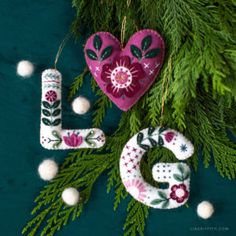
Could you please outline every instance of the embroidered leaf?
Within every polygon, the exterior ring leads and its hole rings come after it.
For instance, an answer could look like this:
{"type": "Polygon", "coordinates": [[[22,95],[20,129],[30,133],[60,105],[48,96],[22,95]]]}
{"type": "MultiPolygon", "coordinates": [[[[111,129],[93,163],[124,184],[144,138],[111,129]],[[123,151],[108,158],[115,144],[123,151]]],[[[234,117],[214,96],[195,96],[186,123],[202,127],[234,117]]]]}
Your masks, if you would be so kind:
{"type": "Polygon", "coordinates": [[[97,60],[98,59],[96,53],[92,50],[91,49],[87,49],[86,52],[86,53],[89,58],[89,59],[93,60],[97,60]]]}
{"type": "Polygon", "coordinates": [[[50,120],[46,118],[42,118],[42,122],[47,126],[51,126],[51,124],[50,120]]]}
{"type": "Polygon", "coordinates": [[[159,146],[163,146],[164,145],[164,141],[162,137],[160,136],[159,135],[158,144],[159,146]]]}
{"type": "Polygon", "coordinates": [[[52,114],[52,116],[58,116],[60,114],[61,110],[62,109],[58,109],[54,110],[54,112],[52,114]]]}
{"type": "Polygon", "coordinates": [[[48,102],[44,101],[42,103],[45,108],[51,108],[50,104],[48,102]]]}
{"type": "Polygon", "coordinates": [[[101,37],[99,35],[95,35],[93,41],[93,45],[95,49],[99,51],[101,49],[102,43],[101,37]]]}
{"type": "Polygon", "coordinates": [[[168,199],[166,193],[164,192],[158,191],[158,195],[163,199],[168,199]]]}
{"type": "Polygon", "coordinates": [[[93,130],[89,132],[85,139],[88,139],[94,136],[95,134],[95,132],[93,130]]]}
{"type": "Polygon", "coordinates": [[[112,51],[112,46],[109,46],[104,49],[103,50],[101,54],[101,61],[105,60],[106,59],[111,55],[112,51]]]}
{"type": "Polygon", "coordinates": [[[183,177],[183,181],[189,178],[190,177],[190,173],[188,172],[187,171],[183,177]]]}
{"type": "Polygon", "coordinates": [[[160,52],[160,48],[154,48],[156,49],[152,49],[147,52],[144,57],[147,58],[153,58],[157,56],[160,52]]]}
{"type": "Polygon", "coordinates": [[[58,147],[61,143],[61,141],[57,141],[53,144],[53,148],[58,148],[58,147]]]}
{"type": "Polygon", "coordinates": [[[95,142],[88,139],[85,139],[85,142],[89,145],[93,147],[97,146],[96,145],[96,143],[95,142]]]}
{"type": "Polygon", "coordinates": [[[54,145],[53,143],[53,148],[57,148],[62,142],[61,136],[59,134],[55,129],[54,131],[53,129],[52,134],[57,140],[56,139],[54,145]]]}
{"type": "Polygon", "coordinates": [[[45,116],[51,116],[51,114],[47,109],[43,109],[42,112],[45,116]]]}
{"type": "Polygon", "coordinates": [[[162,199],[155,199],[151,201],[150,204],[155,205],[159,204],[165,200],[162,199]]]}
{"type": "Polygon", "coordinates": [[[189,171],[184,172],[186,171],[185,170],[184,165],[180,164],[179,163],[177,167],[181,174],[181,182],[189,178],[190,174],[189,171]]]}
{"type": "Polygon", "coordinates": [[[137,143],[140,144],[142,143],[144,135],[142,135],[144,134],[140,132],[139,134],[138,132],[137,139],[137,143]]]}
{"type": "Polygon", "coordinates": [[[153,127],[149,127],[148,130],[148,135],[151,135],[155,130],[155,128],[153,127]]]}
{"type": "Polygon", "coordinates": [[[160,127],[159,130],[160,135],[163,131],[167,130],[167,128],[165,127],[160,127]]]}
{"type": "Polygon", "coordinates": [[[185,170],[183,165],[182,164],[178,164],[177,167],[178,170],[182,173],[184,173],[185,170]]]}
{"type": "Polygon", "coordinates": [[[151,148],[148,146],[149,145],[144,144],[139,144],[140,147],[147,151],[151,148]]]}
{"type": "Polygon", "coordinates": [[[177,174],[173,174],[174,179],[179,182],[183,182],[183,179],[181,175],[177,174]]]}
{"type": "Polygon", "coordinates": [[[90,131],[86,137],[84,138],[86,139],[84,139],[87,144],[94,147],[96,146],[96,144],[93,140],[92,142],[92,138],[95,134],[96,133],[92,130],[93,131],[90,131]]]}
{"type": "Polygon", "coordinates": [[[141,43],[141,47],[143,51],[147,50],[150,46],[152,42],[152,38],[151,35],[149,35],[144,38],[143,39],[141,43]]]}
{"type": "Polygon", "coordinates": [[[59,106],[60,102],[60,100],[58,100],[54,102],[51,107],[53,108],[57,108],[59,106]]]}
{"type": "Polygon", "coordinates": [[[60,141],[62,141],[61,137],[57,131],[55,130],[53,130],[52,133],[52,135],[60,141]]]}
{"type": "Polygon", "coordinates": [[[167,200],[163,202],[162,207],[163,208],[165,209],[166,208],[169,206],[169,200],[167,200]]]}
{"type": "Polygon", "coordinates": [[[141,58],[142,60],[142,53],[140,49],[136,46],[135,45],[131,45],[130,48],[131,52],[133,56],[140,60],[141,58]]]}
{"type": "Polygon", "coordinates": [[[54,126],[56,126],[60,124],[61,123],[61,119],[57,119],[53,121],[52,124],[54,126]]]}
{"type": "Polygon", "coordinates": [[[149,137],[150,144],[151,142],[152,147],[156,147],[158,144],[154,139],[150,138],[149,137]]]}

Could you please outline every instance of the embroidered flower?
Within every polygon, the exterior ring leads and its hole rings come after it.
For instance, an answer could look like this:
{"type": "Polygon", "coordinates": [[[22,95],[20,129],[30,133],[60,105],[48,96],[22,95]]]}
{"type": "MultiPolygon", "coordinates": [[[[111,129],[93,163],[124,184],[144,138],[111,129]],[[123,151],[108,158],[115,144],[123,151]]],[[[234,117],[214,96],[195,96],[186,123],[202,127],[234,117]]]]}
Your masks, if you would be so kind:
{"type": "Polygon", "coordinates": [[[142,64],[136,63],[130,63],[130,58],[127,56],[122,56],[114,60],[112,64],[107,64],[103,65],[102,70],[101,77],[103,81],[107,83],[106,88],[107,92],[111,94],[115,97],[118,98],[124,95],[128,97],[131,97],[141,89],[141,87],[139,81],[140,80],[144,78],[145,74],[141,65],[142,64]]]}
{"type": "Polygon", "coordinates": [[[165,140],[168,142],[171,142],[175,134],[173,133],[175,132],[167,132],[166,134],[165,132],[164,138],[165,136],[165,140]]]}
{"type": "Polygon", "coordinates": [[[49,91],[45,94],[45,96],[46,100],[50,102],[54,102],[57,98],[57,95],[55,91],[51,90],[49,91]]]}
{"type": "Polygon", "coordinates": [[[78,134],[73,133],[71,134],[68,133],[68,136],[63,136],[63,139],[66,145],[69,146],[73,147],[77,147],[81,145],[83,141],[83,137],[78,135],[78,134]]]}
{"type": "Polygon", "coordinates": [[[134,179],[133,180],[129,180],[124,183],[125,186],[128,192],[137,199],[141,200],[139,201],[144,201],[144,199],[146,196],[145,191],[146,193],[146,189],[145,186],[140,180],[134,179]]]}
{"type": "Polygon", "coordinates": [[[184,184],[180,184],[178,185],[174,185],[171,187],[171,191],[172,191],[170,195],[170,198],[177,201],[178,203],[182,203],[187,197],[188,199],[189,193],[186,188],[186,185],[184,184]]]}

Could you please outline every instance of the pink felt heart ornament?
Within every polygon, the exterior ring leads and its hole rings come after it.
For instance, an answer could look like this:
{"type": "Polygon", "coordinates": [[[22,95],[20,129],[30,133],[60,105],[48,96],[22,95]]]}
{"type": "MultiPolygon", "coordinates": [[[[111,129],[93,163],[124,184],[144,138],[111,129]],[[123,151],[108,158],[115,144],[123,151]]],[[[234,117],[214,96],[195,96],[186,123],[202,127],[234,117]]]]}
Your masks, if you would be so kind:
{"type": "Polygon", "coordinates": [[[123,49],[118,39],[108,32],[98,32],[92,35],[87,41],[84,49],[86,62],[89,68],[89,69],[101,90],[108,96],[110,100],[118,106],[121,110],[126,111],[132,107],[144,94],[150,87],[159,73],[163,63],[165,51],[165,46],[164,41],[158,32],[148,29],[144,29],[133,34],[123,49]]]}

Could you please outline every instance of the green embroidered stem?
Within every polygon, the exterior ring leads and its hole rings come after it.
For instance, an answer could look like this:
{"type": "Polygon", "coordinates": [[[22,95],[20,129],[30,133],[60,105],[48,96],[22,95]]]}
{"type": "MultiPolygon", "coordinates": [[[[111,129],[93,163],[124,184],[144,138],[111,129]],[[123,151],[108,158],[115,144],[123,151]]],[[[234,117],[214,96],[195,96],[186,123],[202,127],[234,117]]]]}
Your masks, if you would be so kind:
{"type": "Polygon", "coordinates": [[[57,139],[55,140],[50,140],[50,142],[52,141],[56,142],[53,144],[53,148],[57,148],[62,142],[62,139],[57,131],[53,130],[55,131],[52,131],[52,135],[57,139]]]}
{"type": "Polygon", "coordinates": [[[94,137],[95,133],[96,132],[92,130],[92,132],[91,130],[85,138],[84,141],[89,145],[93,147],[97,146],[96,145],[96,141],[95,143],[93,140],[97,140],[103,138],[101,137],[94,137]]]}
{"type": "Polygon", "coordinates": [[[57,100],[57,101],[50,103],[46,101],[43,101],[42,104],[43,107],[42,112],[45,117],[42,118],[43,123],[47,126],[56,126],[60,124],[61,123],[61,119],[54,118],[61,114],[61,109],[57,109],[60,104],[60,100],[57,100]]]}

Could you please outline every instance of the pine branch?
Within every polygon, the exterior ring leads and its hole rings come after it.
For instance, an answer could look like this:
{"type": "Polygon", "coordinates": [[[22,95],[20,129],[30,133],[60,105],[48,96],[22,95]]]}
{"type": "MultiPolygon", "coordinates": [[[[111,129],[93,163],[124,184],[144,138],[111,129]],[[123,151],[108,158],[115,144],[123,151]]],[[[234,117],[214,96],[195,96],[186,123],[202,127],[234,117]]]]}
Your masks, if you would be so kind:
{"type": "Polygon", "coordinates": [[[96,102],[95,103],[96,111],[93,115],[93,126],[96,127],[100,127],[105,117],[107,109],[110,108],[111,108],[112,104],[108,97],[105,95],[99,90],[98,90],[96,94],[98,95],[98,98],[96,102]]]}
{"type": "Polygon", "coordinates": [[[81,86],[82,88],[83,82],[83,81],[85,77],[89,72],[88,68],[86,67],[83,72],[74,79],[74,81],[71,86],[69,90],[68,98],[66,98],[70,101],[76,93],[81,86]]]}
{"type": "MultiPolygon", "coordinates": [[[[74,162],[68,166],[60,170],[58,175],[55,180],[54,180],[41,191],[39,195],[35,200],[36,206],[32,211],[32,215],[38,214],[23,228],[22,233],[27,235],[34,236],[41,229],[40,235],[54,235],[56,231],[60,230],[63,226],[67,224],[68,220],[74,220],[79,217],[82,212],[84,205],[88,202],[93,186],[97,179],[106,169],[110,168],[110,160],[104,163],[104,155],[100,154],[90,154],[88,155],[86,151],[84,152],[83,151],[75,153],[79,156],[74,162]],[[66,187],[70,187],[72,186],[80,190],[80,194],[81,198],[80,202],[77,206],[73,207],[68,207],[62,202],[61,197],[62,192],[66,187]]],[[[70,159],[68,163],[75,157],[70,155],[68,158],[70,159]]]]}
{"type": "Polygon", "coordinates": [[[196,147],[201,147],[204,166],[208,167],[213,157],[213,159],[217,170],[222,177],[226,176],[230,179],[235,178],[236,168],[236,144],[229,139],[226,134],[226,129],[232,126],[231,122],[235,121],[228,121],[227,125],[224,118],[227,117],[228,113],[225,113],[224,106],[220,103],[221,99],[217,102],[210,96],[206,94],[203,98],[200,94],[199,98],[192,101],[192,112],[194,116],[189,117],[188,123],[193,125],[188,126],[188,131],[189,135],[191,135],[196,147]]]}
{"type": "Polygon", "coordinates": [[[144,236],[145,222],[145,221],[148,216],[148,207],[139,202],[138,202],[133,199],[132,199],[129,204],[127,210],[128,212],[125,224],[124,223],[124,227],[125,233],[124,231],[124,236],[136,236],[138,233],[140,236],[144,236]]]}
{"type": "Polygon", "coordinates": [[[142,116],[140,112],[138,111],[140,110],[138,106],[136,105],[132,110],[132,112],[130,112],[129,121],[130,127],[129,127],[131,132],[130,134],[131,136],[135,134],[140,130],[141,124],[141,118],[142,116]]]}
{"type": "Polygon", "coordinates": [[[114,211],[115,209],[116,211],[119,206],[122,200],[124,200],[128,195],[127,191],[126,191],[124,186],[122,182],[121,184],[121,180],[118,186],[118,183],[115,189],[115,193],[114,206],[114,211]]]}

